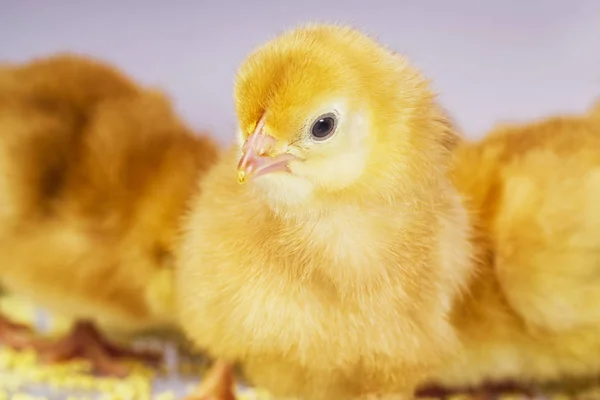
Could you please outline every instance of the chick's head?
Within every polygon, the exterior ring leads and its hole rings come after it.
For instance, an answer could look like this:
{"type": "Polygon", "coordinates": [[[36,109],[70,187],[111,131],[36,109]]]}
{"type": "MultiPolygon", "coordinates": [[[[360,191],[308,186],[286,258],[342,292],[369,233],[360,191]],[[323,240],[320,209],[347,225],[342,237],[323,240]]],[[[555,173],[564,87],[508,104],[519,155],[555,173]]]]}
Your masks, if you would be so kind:
{"type": "Polygon", "coordinates": [[[389,190],[401,190],[406,177],[418,169],[421,176],[435,177],[434,170],[439,169],[439,157],[444,156],[454,137],[438,107],[426,81],[398,55],[390,51],[367,36],[349,27],[329,25],[311,25],[287,32],[257,49],[242,65],[238,73],[235,92],[236,108],[240,126],[239,135],[241,150],[237,176],[241,184],[250,181],[278,205],[301,205],[313,199],[329,199],[341,196],[367,199],[371,196],[390,198],[389,190]]]}

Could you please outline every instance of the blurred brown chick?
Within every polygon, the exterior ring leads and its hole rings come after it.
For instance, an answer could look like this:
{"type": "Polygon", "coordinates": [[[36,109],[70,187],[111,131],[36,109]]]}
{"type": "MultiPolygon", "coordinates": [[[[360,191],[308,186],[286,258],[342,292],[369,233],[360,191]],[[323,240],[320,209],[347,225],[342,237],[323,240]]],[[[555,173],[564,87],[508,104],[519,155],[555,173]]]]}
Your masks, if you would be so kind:
{"type": "Polygon", "coordinates": [[[475,277],[469,286],[469,295],[456,305],[453,320],[463,344],[463,351],[432,376],[431,381],[450,389],[469,388],[487,382],[490,386],[511,383],[524,389],[550,383],[581,381],[600,376],[600,209],[596,202],[600,196],[600,102],[590,112],[583,115],[558,116],[527,124],[501,126],[479,142],[462,146],[457,150],[454,174],[455,184],[469,201],[477,233],[474,239],[477,244],[480,263],[475,277]]]}
{"type": "MultiPolygon", "coordinates": [[[[447,176],[451,150],[459,140],[423,77],[401,57],[350,27],[314,25],[289,31],[256,50],[242,65],[237,77],[235,96],[240,128],[237,144],[201,183],[204,195],[196,200],[182,248],[177,289],[182,324],[191,340],[214,356],[229,362],[240,362],[249,381],[277,396],[300,396],[306,399],[350,399],[370,396],[393,399],[408,398],[419,381],[457,349],[458,341],[449,320],[452,307],[470,273],[469,222],[460,198],[447,176]]],[[[228,398],[223,393],[200,392],[195,398],[228,398]]],[[[228,372],[219,364],[224,380],[228,372]]]]}
{"type": "Polygon", "coordinates": [[[197,190],[197,180],[217,159],[217,148],[209,138],[194,135],[178,118],[165,96],[158,92],[142,89],[108,65],[76,55],[56,55],[21,65],[5,66],[0,74],[0,235],[0,282],[11,292],[28,298],[51,311],[73,318],[77,321],[70,335],[55,342],[39,342],[26,329],[3,318],[0,324],[0,339],[4,344],[19,347],[35,346],[45,359],[54,361],[76,357],[87,357],[99,372],[121,375],[127,370],[116,358],[136,354],[107,342],[94,327],[98,324],[104,328],[132,332],[145,329],[171,327],[174,317],[172,292],[173,252],[178,240],[178,228],[191,194],[197,190]]]}

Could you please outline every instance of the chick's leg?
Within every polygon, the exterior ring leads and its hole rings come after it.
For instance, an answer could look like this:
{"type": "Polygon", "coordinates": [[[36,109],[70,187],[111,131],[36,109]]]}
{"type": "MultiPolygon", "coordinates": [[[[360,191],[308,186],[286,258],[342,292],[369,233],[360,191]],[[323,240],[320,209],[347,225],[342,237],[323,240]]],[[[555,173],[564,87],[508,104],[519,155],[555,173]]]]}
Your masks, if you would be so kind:
{"type": "Polygon", "coordinates": [[[28,326],[16,323],[1,314],[0,315],[0,344],[17,349],[22,349],[28,347],[33,340],[35,340],[35,335],[32,329],[28,326]]]}
{"type": "Polygon", "coordinates": [[[33,347],[39,352],[41,360],[45,362],[53,363],[75,359],[83,359],[90,362],[94,371],[100,374],[121,377],[128,375],[129,369],[122,361],[123,358],[140,359],[155,364],[161,359],[158,354],[137,351],[118,346],[108,341],[95,327],[91,322],[78,322],[67,336],[51,342],[46,341],[40,342],[33,347]]]}
{"type": "Polygon", "coordinates": [[[197,389],[185,398],[185,400],[236,400],[234,389],[235,380],[232,365],[223,361],[217,361],[210,369],[197,389]]]}

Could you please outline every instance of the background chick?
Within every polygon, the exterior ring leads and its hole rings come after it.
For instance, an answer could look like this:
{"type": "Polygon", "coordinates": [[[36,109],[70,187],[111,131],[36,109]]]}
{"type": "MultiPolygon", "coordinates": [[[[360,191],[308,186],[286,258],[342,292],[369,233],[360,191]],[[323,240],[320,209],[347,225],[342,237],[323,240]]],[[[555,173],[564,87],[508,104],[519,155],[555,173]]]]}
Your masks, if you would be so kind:
{"type": "Polygon", "coordinates": [[[455,309],[453,320],[465,348],[435,375],[434,381],[450,388],[462,388],[479,385],[486,381],[494,384],[513,382],[525,388],[530,385],[599,377],[600,369],[600,210],[597,204],[600,192],[600,109],[599,104],[585,115],[559,116],[528,124],[500,126],[480,142],[463,145],[456,153],[455,184],[469,200],[477,232],[474,240],[478,244],[480,264],[469,286],[469,294],[455,309]]]}
{"type": "MultiPolygon", "coordinates": [[[[47,360],[56,360],[80,356],[89,358],[100,372],[123,374],[126,370],[113,357],[131,354],[104,341],[92,325],[99,324],[106,328],[129,331],[168,326],[173,322],[172,281],[172,252],[177,240],[180,219],[198,178],[216,159],[218,150],[209,138],[194,135],[178,118],[162,93],[139,88],[122,74],[105,64],[74,55],[59,55],[16,66],[5,66],[0,74],[0,232],[0,281],[10,291],[29,298],[52,311],[78,320],[71,334],[55,343],[35,345],[47,360]]],[[[34,345],[30,335],[4,319],[0,331],[5,344],[20,347],[34,345]]]]}
{"type": "Polygon", "coordinates": [[[202,181],[203,195],[195,203],[183,244],[177,278],[181,321],[189,337],[201,348],[226,361],[240,361],[249,380],[278,396],[291,395],[311,399],[347,399],[369,395],[396,398],[411,394],[415,385],[434,367],[457,348],[457,339],[448,320],[451,306],[470,270],[467,214],[446,175],[450,151],[459,140],[423,78],[403,58],[356,31],[342,26],[314,25],[290,31],[257,49],[242,65],[237,76],[235,96],[240,128],[239,142],[202,181]],[[239,159],[238,176],[246,185],[236,183],[236,165],[239,159]]]}

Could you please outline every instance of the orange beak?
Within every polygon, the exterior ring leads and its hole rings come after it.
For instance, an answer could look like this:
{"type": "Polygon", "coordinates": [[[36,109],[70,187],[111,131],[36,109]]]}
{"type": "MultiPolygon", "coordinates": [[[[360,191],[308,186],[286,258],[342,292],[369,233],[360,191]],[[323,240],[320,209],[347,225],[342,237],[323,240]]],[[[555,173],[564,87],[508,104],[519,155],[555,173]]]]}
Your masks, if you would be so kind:
{"type": "Polygon", "coordinates": [[[242,184],[257,177],[276,172],[289,172],[288,163],[297,157],[289,154],[273,154],[272,151],[275,144],[276,140],[272,137],[263,133],[264,119],[261,119],[258,124],[255,130],[246,140],[242,148],[242,156],[238,164],[238,182],[242,184]]]}

